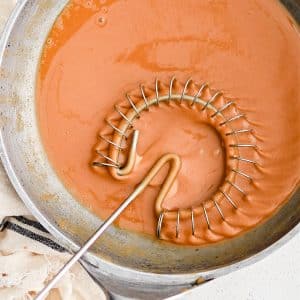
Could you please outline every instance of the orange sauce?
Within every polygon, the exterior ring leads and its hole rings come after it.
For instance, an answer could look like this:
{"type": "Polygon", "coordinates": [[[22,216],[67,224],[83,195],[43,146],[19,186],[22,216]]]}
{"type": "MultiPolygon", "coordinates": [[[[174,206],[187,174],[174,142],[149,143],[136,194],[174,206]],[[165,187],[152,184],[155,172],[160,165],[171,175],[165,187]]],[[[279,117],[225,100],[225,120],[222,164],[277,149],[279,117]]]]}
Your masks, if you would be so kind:
{"type": "MultiPolygon", "coordinates": [[[[277,1],[250,0],[246,1],[218,0],[213,1],[179,0],[127,0],[88,1],[71,0],[58,18],[49,35],[42,54],[37,85],[37,110],[41,134],[46,152],[55,170],[68,189],[80,202],[102,218],[106,218],[134,189],[150,167],[162,154],[170,152],[176,153],[182,158],[182,167],[177,179],[164,204],[165,208],[171,209],[175,208],[198,207],[217,192],[230,165],[221,137],[214,128],[208,124],[198,110],[185,107],[164,105],[152,108],[135,123],[141,134],[138,146],[139,162],[132,175],[121,181],[114,179],[105,168],[97,172],[90,166],[100,131],[107,126],[104,119],[112,114],[114,105],[123,101],[126,92],[136,90],[141,82],[153,86],[156,77],[167,83],[174,74],[182,83],[190,77],[201,83],[206,80],[213,89],[222,90],[227,98],[234,100],[240,112],[247,115],[247,123],[254,131],[253,137],[258,148],[255,154],[246,150],[242,152],[258,162],[259,168],[250,168],[246,162],[239,165],[254,178],[251,184],[243,178],[237,178],[237,183],[247,194],[246,198],[232,190],[232,196],[239,208],[233,208],[223,196],[218,199],[227,221],[222,219],[214,206],[208,204],[207,211],[211,225],[209,229],[203,211],[199,212],[195,221],[195,236],[191,235],[190,221],[183,220],[179,237],[175,237],[175,220],[166,223],[162,237],[173,242],[188,244],[202,244],[219,241],[246,231],[264,220],[286,201],[300,184],[300,118],[298,113],[300,108],[300,39],[297,25],[277,1]]],[[[154,204],[164,173],[118,218],[117,226],[155,236],[157,217],[154,210],[154,204]]]]}

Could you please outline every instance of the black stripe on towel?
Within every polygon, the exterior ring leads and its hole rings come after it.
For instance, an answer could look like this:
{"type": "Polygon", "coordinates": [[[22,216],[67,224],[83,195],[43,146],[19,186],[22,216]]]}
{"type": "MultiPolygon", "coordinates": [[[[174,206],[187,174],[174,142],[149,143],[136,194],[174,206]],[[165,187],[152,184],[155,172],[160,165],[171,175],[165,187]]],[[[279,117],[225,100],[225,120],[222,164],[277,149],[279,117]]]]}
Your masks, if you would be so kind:
{"type": "Polygon", "coordinates": [[[29,219],[25,217],[21,216],[15,216],[14,218],[20,222],[27,225],[31,226],[45,233],[49,233],[39,222],[32,220],[29,219]]]}
{"type": "Polygon", "coordinates": [[[32,239],[45,245],[57,251],[61,252],[65,252],[67,250],[52,240],[43,236],[39,235],[18,225],[10,222],[11,221],[7,221],[3,229],[9,229],[18,233],[22,235],[32,239]]]}

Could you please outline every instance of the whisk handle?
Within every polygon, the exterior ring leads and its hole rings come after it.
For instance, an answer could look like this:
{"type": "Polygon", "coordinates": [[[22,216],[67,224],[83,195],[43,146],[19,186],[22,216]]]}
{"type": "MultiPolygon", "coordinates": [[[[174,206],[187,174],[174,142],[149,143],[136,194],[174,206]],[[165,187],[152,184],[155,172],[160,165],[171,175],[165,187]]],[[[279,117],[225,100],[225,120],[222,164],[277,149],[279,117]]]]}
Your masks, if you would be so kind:
{"type": "Polygon", "coordinates": [[[97,240],[106,230],[117,218],[133,200],[140,194],[135,191],[114,211],[111,215],[86,242],[75,255],[71,257],[69,261],[64,265],[51,281],[44,288],[38,295],[35,300],[41,300],[45,299],[49,292],[57,283],[64,275],[85,253],[97,240]]]}

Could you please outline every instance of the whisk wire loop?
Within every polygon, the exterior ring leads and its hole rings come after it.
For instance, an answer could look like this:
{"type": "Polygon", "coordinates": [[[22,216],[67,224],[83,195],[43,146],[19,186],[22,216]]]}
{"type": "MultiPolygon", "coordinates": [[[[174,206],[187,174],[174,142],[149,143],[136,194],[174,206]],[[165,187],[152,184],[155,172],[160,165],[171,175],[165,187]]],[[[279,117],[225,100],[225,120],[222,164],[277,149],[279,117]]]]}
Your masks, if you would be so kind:
{"type": "MultiPolygon", "coordinates": [[[[97,161],[93,162],[93,166],[100,167],[107,167],[111,169],[111,173],[117,178],[130,174],[135,166],[138,138],[138,132],[134,128],[134,120],[140,117],[144,111],[148,111],[152,105],[158,105],[163,102],[168,103],[172,101],[176,102],[180,104],[184,101],[188,102],[190,106],[199,105],[202,111],[208,108],[212,110],[212,114],[207,117],[212,118],[218,116],[224,120],[218,124],[226,127],[226,132],[223,134],[224,138],[232,136],[234,142],[228,143],[229,159],[236,161],[235,166],[228,170],[234,175],[233,177],[228,175],[223,185],[228,184],[236,190],[240,192],[243,197],[246,196],[246,192],[234,182],[236,175],[246,178],[249,182],[253,182],[253,178],[238,167],[240,162],[248,163],[257,166],[257,161],[241,156],[240,152],[240,148],[257,149],[256,143],[241,143],[237,137],[241,134],[246,134],[251,133],[253,138],[253,129],[249,128],[243,128],[237,129],[232,127],[231,123],[242,118],[246,119],[245,113],[239,113],[236,109],[227,113],[226,116],[222,113],[229,108],[236,105],[234,101],[223,101],[219,108],[216,100],[224,94],[219,91],[215,92],[213,96],[207,101],[202,98],[204,91],[209,88],[207,83],[203,83],[198,88],[191,78],[185,81],[181,92],[178,92],[178,85],[174,89],[177,78],[174,75],[169,81],[168,90],[165,94],[160,91],[160,82],[156,77],[152,97],[146,95],[145,88],[141,83],[139,87],[141,98],[141,102],[135,103],[128,93],[125,95],[131,107],[125,113],[115,104],[114,109],[125,122],[119,123],[123,126],[118,126],[107,120],[107,124],[111,127],[116,134],[112,140],[100,135],[108,144],[112,148],[109,155],[105,154],[98,150],[95,152],[105,160],[101,162],[97,161]],[[120,163],[119,157],[121,151],[125,149],[122,144],[123,138],[128,139],[128,131],[133,129],[133,135],[125,163],[120,163]],[[197,93],[190,95],[190,91],[196,89],[197,93]],[[115,153],[113,157],[109,156],[115,153]]],[[[180,209],[164,211],[162,204],[180,169],[181,164],[179,156],[171,153],[163,156],[153,167],[144,179],[143,188],[147,186],[151,180],[165,163],[170,162],[171,167],[156,200],[155,209],[158,218],[157,222],[156,231],[157,237],[161,238],[165,217],[174,218],[176,223],[175,229],[176,239],[180,238],[180,223],[189,216],[191,223],[192,236],[195,236],[195,212],[199,209],[194,207],[178,210],[180,209]]],[[[209,230],[211,230],[210,210],[204,205],[211,200],[213,204],[223,221],[226,221],[224,213],[221,206],[214,197],[219,193],[219,192],[234,209],[238,209],[237,203],[232,199],[232,195],[221,186],[216,194],[210,200],[206,200],[201,206],[203,213],[203,217],[209,230]]]]}

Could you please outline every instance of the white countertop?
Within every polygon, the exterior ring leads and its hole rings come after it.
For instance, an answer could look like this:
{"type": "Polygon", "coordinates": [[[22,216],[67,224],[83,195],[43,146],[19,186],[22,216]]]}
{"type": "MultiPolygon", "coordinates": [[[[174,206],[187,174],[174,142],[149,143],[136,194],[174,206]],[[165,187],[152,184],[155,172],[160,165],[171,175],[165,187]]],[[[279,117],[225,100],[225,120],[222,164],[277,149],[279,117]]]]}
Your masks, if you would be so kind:
{"type": "Polygon", "coordinates": [[[300,299],[300,232],[297,235],[283,246],[264,259],[254,264],[205,284],[189,292],[185,296],[173,297],[172,300],[191,300],[195,299],[212,300],[278,300],[286,299],[291,300],[296,300],[300,299]]]}

